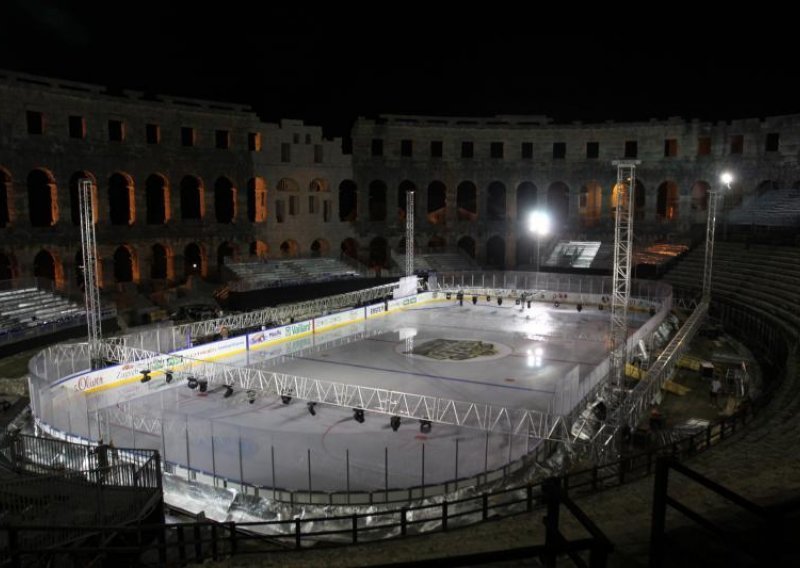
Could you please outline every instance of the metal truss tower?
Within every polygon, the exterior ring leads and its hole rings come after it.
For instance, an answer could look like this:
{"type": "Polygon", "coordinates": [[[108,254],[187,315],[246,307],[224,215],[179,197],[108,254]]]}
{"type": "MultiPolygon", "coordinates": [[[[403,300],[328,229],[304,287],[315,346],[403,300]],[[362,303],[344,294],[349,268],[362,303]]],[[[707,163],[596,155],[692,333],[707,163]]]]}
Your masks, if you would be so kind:
{"type": "Polygon", "coordinates": [[[405,241],[406,245],[405,260],[405,276],[412,276],[414,273],[414,221],[415,217],[414,210],[414,206],[415,200],[414,195],[414,191],[407,191],[406,196],[406,228],[405,241]]]}
{"type": "Polygon", "coordinates": [[[706,231],[706,236],[704,266],[702,292],[702,302],[710,302],[711,292],[711,284],[713,257],[713,253],[715,236],[716,210],[720,196],[718,191],[709,191],[709,198],[706,231]]]}
{"type": "MultiPolygon", "coordinates": [[[[612,290],[611,299],[610,345],[611,365],[609,378],[614,391],[613,407],[621,408],[624,399],[625,367],[627,360],[628,305],[631,283],[631,263],[635,185],[635,170],[640,161],[636,160],[619,160],[612,163],[617,166],[617,183],[613,190],[612,205],[616,196],[612,290]]],[[[609,411],[609,417],[615,413],[609,411]]]]}
{"type": "Polygon", "coordinates": [[[85,301],[87,328],[87,339],[93,368],[98,365],[99,345],[102,338],[100,297],[97,270],[97,261],[95,228],[92,197],[92,182],[87,179],[81,179],[78,184],[79,212],[82,252],[85,301]]]}

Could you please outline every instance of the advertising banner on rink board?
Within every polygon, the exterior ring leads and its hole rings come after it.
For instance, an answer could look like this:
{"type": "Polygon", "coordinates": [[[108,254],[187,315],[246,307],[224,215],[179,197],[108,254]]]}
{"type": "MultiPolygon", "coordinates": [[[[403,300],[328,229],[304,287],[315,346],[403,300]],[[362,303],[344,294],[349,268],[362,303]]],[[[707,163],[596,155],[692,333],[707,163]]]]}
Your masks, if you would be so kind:
{"type": "Polygon", "coordinates": [[[319,332],[328,329],[336,327],[364,319],[364,308],[357,308],[354,309],[316,318],[314,320],[314,326],[315,332],[319,332]]]}
{"type": "Polygon", "coordinates": [[[394,293],[394,299],[401,298],[416,294],[417,290],[417,276],[408,276],[400,279],[399,282],[399,287],[394,293]]]}

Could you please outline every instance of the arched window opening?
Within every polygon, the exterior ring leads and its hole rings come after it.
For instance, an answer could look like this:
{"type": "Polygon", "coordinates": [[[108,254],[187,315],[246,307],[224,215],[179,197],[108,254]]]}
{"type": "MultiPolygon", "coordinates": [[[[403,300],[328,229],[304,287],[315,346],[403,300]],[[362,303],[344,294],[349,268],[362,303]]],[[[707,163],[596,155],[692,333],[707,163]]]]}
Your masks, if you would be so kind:
{"type": "Polygon", "coordinates": [[[678,215],[679,193],[678,185],[672,181],[665,181],[658,186],[657,191],[657,195],[656,214],[658,219],[662,221],[673,221],[677,219],[678,215]]]}
{"type": "Polygon", "coordinates": [[[149,225],[162,225],[168,222],[171,216],[169,187],[165,177],[158,174],[152,174],[147,179],[145,183],[146,213],[146,223],[149,225]]]}
{"type": "Polygon", "coordinates": [[[341,255],[357,260],[358,258],[359,245],[353,238],[348,238],[343,240],[340,247],[341,249],[341,255]]]}
{"type": "Polygon", "coordinates": [[[181,181],[180,188],[181,220],[199,220],[203,218],[204,214],[204,195],[202,181],[197,176],[185,176],[181,181]]]}
{"type": "Polygon", "coordinates": [[[228,224],[234,222],[236,215],[236,190],[232,182],[227,177],[220,177],[215,181],[214,190],[215,216],[218,223],[228,224]]]}
{"type": "Polygon", "coordinates": [[[207,273],[207,268],[205,258],[205,252],[201,246],[196,243],[190,243],[184,250],[184,272],[186,276],[196,275],[203,276],[207,273]]]}
{"type": "Polygon", "coordinates": [[[312,242],[310,249],[312,257],[319,257],[328,255],[330,250],[330,246],[327,240],[323,239],[317,239],[312,242]]]}
{"type": "Polygon", "coordinates": [[[55,225],[58,220],[57,188],[54,177],[50,172],[40,169],[35,169],[29,173],[27,180],[29,216],[32,227],[49,227],[55,225]]]}
{"type": "Polygon", "coordinates": [[[109,203],[110,221],[112,225],[129,226],[135,222],[135,211],[134,188],[133,180],[129,175],[121,173],[115,173],[109,179],[108,193],[109,203]]]}
{"type": "Polygon", "coordinates": [[[476,248],[474,239],[468,236],[464,236],[458,241],[457,245],[458,249],[463,250],[470,258],[475,258],[476,248]]]}
{"type": "Polygon", "coordinates": [[[80,207],[79,190],[80,182],[85,179],[90,181],[91,185],[90,193],[90,197],[92,201],[92,218],[95,225],[98,221],[98,214],[99,210],[98,205],[97,182],[93,174],[85,171],[79,171],[72,174],[69,181],[70,207],[72,225],[80,226],[80,207]]]}
{"type": "Polygon", "coordinates": [[[354,222],[357,218],[357,185],[351,180],[343,180],[339,186],[339,217],[340,221],[354,222]]]}
{"type": "Polygon", "coordinates": [[[267,217],[267,189],[266,184],[263,178],[257,177],[249,179],[247,188],[248,216],[248,220],[252,223],[260,223],[266,221],[267,217]]]}
{"type": "Polygon", "coordinates": [[[139,280],[138,268],[136,258],[132,249],[128,245],[124,245],[117,248],[113,256],[114,275],[115,281],[120,283],[131,282],[135,282],[139,280]]]}

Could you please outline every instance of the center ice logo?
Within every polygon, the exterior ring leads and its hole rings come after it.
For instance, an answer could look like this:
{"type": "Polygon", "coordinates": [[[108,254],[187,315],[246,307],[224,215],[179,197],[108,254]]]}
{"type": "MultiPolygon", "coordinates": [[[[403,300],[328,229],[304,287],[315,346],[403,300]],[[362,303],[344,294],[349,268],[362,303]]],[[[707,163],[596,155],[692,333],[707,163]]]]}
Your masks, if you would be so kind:
{"type": "Polygon", "coordinates": [[[410,354],[423,356],[439,360],[464,360],[478,357],[496,355],[498,352],[493,344],[480,341],[470,340],[435,339],[418,346],[411,350],[410,354]]]}

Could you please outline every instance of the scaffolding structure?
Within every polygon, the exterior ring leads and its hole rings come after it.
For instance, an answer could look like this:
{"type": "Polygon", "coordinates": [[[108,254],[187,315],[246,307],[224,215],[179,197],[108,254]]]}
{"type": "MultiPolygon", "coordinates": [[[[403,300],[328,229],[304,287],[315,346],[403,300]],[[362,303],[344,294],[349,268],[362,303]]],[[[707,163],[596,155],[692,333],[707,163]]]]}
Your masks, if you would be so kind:
{"type": "MultiPolygon", "coordinates": [[[[138,365],[143,369],[171,369],[173,374],[169,388],[184,388],[189,379],[206,382],[208,391],[227,386],[242,394],[292,399],[351,409],[361,409],[373,413],[495,432],[512,433],[540,439],[550,439],[568,443],[570,439],[566,417],[550,412],[521,408],[512,408],[387,389],[310,378],[256,368],[235,366],[172,354],[168,355],[104,341],[101,345],[101,354],[104,358],[138,365]]],[[[156,433],[161,429],[160,417],[141,415],[136,425],[151,433],[156,433]]],[[[97,411],[121,416],[127,413],[116,410],[140,397],[134,396],[97,411]]],[[[142,397],[151,393],[143,388],[142,397]]],[[[148,371],[155,377],[158,372],[148,371]]]]}
{"type": "Polygon", "coordinates": [[[405,276],[411,276],[414,274],[414,222],[415,217],[414,210],[415,202],[414,191],[411,190],[406,192],[406,229],[405,240],[406,244],[405,259],[405,276]]]}
{"type": "Polygon", "coordinates": [[[716,219],[716,212],[720,196],[720,191],[709,191],[709,199],[707,215],[706,232],[706,237],[703,274],[702,297],[702,302],[709,302],[711,294],[711,283],[716,219]]]}
{"type": "Polygon", "coordinates": [[[102,339],[102,321],[97,268],[96,240],[92,196],[92,182],[87,179],[80,179],[78,185],[79,217],[82,249],[84,290],[87,327],[87,341],[93,368],[98,365],[98,348],[102,339]]]}
{"type": "Polygon", "coordinates": [[[593,438],[598,448],[597,456],[603,455],[614,460],[615,456],[605,451],[626,421],[629,402],[625,374],[628,357],[628,309],[631,286],[631,268],[635,186],[636,186],[636,166],[640,164],[640,160],[619,160],[612,162],[617,168],[617,180],[613,191],[612,204],[615,208],[615,217],[612,280],[612,288],[610,296],[611,310],[609,332],[609,343],[610,361],[609,372],[602,398],[602,403],[605,409],[601,414],[602,425],[593,438]]]}
{"type": "Polygon", "coordinates": [[[191,339],[212,336],[220,332],[223,328],[231,332],[284,322],[294,318],[324,314],[328,312],[363,304],[376,300],[382,300],[393,293],[400,283],[392,283],[332,296],[328,296],[307,301],[273,307],[197,322],[175,326],[176,333],[191,339]]]}

